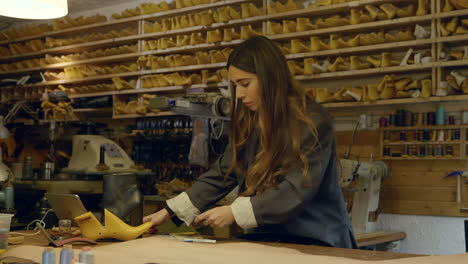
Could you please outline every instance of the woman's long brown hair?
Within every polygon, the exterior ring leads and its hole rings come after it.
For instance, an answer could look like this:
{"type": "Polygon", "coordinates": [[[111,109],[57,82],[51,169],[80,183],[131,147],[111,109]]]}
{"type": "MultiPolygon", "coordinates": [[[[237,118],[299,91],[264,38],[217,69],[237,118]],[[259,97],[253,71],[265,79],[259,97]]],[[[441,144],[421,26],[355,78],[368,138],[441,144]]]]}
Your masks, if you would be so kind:
{"type": "MultiPolygon", "coordinates": [[[[259,82],[260,99],[258,111],[254,112],[233,100],[233,110],[231,116],[231,132],[230,137],[232,148],[232,159],[228,174],[233,172],[246,174],[246,190],[240,195],[247,196],[262,193],[267,189],[276,187],[288,170],[294,166],[299,166],[303,172],[305,183],[309,182],[306,175],[309,167],[307,154],[317,146],[318,139],[316,127],[307,109],[306,96],[304,90],[295,84],[284,56],[278,47],[268,38],[261,36],[255,36],[245,41],[234,49],[228,60],[227,67],[231,66],[247,72],[256,74],[259,82]],[[257,130],[259,137],[259,149],[249,168],[244,168],[240,158],[241,154],[254,130],[257,130]],[[307,146],[302,146],[304,133],[312,133],[313,142],[307,142],[307,146]],[[307,127],[310,132],[306,131],[307,127]]],[[[236,91],[235,86],[232,90],[232,95],[235,99],[236,91]]]]}

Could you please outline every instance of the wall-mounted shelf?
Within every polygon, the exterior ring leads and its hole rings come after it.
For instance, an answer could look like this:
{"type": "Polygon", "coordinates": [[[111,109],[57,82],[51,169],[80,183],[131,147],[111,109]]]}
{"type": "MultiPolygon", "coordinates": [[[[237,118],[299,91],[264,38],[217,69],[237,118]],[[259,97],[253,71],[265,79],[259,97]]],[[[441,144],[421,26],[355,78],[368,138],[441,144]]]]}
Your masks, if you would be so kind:
{"type": "Polygon", "coordinates": [[[375,29],[388,28],[398,26],[402,26],[410,24],[414,24],[424,22],[429,22],[435,17],[432,15],[425,15],[423,16],[418,16],[402,18],[373,22],[342,26],[313,30],[283,34],[273,35],[267,36],[271,39],[276,40],[284,40],[316,36],[335,33],[356,32],[361,32],[366,30],[375,29]]]}
{"type": "Polygon", "coordinates": [[[423,39],[421,40],[415,40],[398,42],[379,44],[365,46],[346,48],[331,50],[326,50],[314,52],[302,53],[290,54],[286,55],[286,59],[296,59],[314,57],[334,56],[338,56],[350,54],[367,54],[370,52],[386,51],[393,50],[406,50],[410,48],[429,46],[435,42],[433,39],[423,39]]]}
{"type": "Polygon", "coordinates": [[[426,142],[416,141],[407,141],[405,142],[384,142],[383,145],[424,145],[450,145],[459,144],[462,142],[460,141],[430,141],[426,142]]]}
{"type": "Polygon", "coordinates": [[[154,113],[150,113],[143,115],[136,114],[120,115],[113,115],[113,119],[128,119],[137,118],[152,117],[169,116],[176,115],[176,113],[167,111],[162,111],[164,112],[154,113]]]}
{"type": "Polygon", "coordinates": [[[422,64],[401,66],[397,66],[382,68],[377,68],[358,70],[348,71],[334,72],[318,74],[311,75],[307,75],[295,76],[295,79],[300,80],[307,80],[328,79],[332,78],[334,79],[347,77],[351,77],[356,78],[364,76],[376,75],[393,73],[404,72],[414,72],[423,71],[431,68],[436,65],[433,63],[422,64]]]}
{"type": "Polygon", "coordinates": [[[468,125],[438,125],[434,126],[426,125],[420,126],[396,127],[384,127],[379,129],[380,133],[380,151],[383,160],[461,160],[466,159],[466,153],[467,141],[466,134],[468,125]],[[422,139],[422,131],[428,131],[427,137],[431,137],[430,133],[437,133],[433,136],[444,140],[443,141],[435,140],[424,141],[406,140],[394,140],[401,136],[400,132],[404,132],[408,137],[412,137],[416,139],[422,139]],[[451,136],[458,133],[459,138],[455,139],[451,136]],[[432,154],[429,154],[428,148],[431,148],[432,154]],[[400,157],[395,157],[395,154],[400,154],[400,157]],[[412,156],[414,150],[417,154],[412,156]],[[417,156],[422,153],[424,157],[417,156]]]}
{"type": "MultiPolygon", "coordinates": [[[[126,44],[137,44],[138,48],[137,52],[52,64],[37,68],[1,73],[0,75],[17,75],[46,70],[56,70],[81,65],[101,65],[118,62],[135,62],[139,56],[159,56],[175,54],[192,54],[197,52],[236,46],[243,40],[184,46],[158,50],[144,50],[146,40],[233,27],[237,28],[243,25],[261,25],[264,36],[268,29],[268,21],[293,20],[302,17],[309,17],[313,20],[319,17],[326,18],[337,14],[348,15],[351,9],[362,9],[367,5],[379,6],[384,3],[392,3],[400,7],[411,3],[418,7],[418,0],[360,0],[315,8],[303,8],[292,11],[231,20],[226,23],[216,23],[206,26],[200,26],[154,33],[144,33],[144,24],[165,18],[205,11],[231,5],[238,9],[240,4],[254,2],[259,9],[265,11],[269,0],[263,2],[248,0],[230,0],[155,13],[49,32],[41,35],[31,36],[10,41],[1,41],[0,45],[4,45],[33,39],[49,37],[64,37],[77,33],[97,32],[107,27],[122,28],[133,25],[138,28],[139,34],[46,49],[38,52],[1,57],[0,61],[10,62],[21,59],[49,54],[57,56],[78,52],[90,51],[101,48],[114,47],[126,44]]],[[[346,38],[356,34],[379,30],[391,31],[405,26],[418,24],[431,28],[432,34],[431,38],[338,49],[285,55],[290,60],[314,57],[329,57],[348,55],[359,55],[364,56],[388,51],[403,52],[409,49],[432,50],[434,63],[382,68],[374,68],[350,71],[330,72],[320,74],[295,76],[296,80],[307,82],[313,80],[327,81],[351,78],[355,79],[395,73],[431,73],[434,90],[439,80],[436,73],[443,68],[454,67],[464,67],[468,61],[438,61],[435,50],[442,43],[451,43],[468,42],[468,35],[441,37],[437,34],[440,20],[451,17],[468,15],[468,10],[459,10],[443,13],[438,11],[437,0],[430,0],[428,6],[429,14],[421,16],[414,15],[410,17],[398,18],[344,26],[327,28],[269,36],[272,39],[284,42],[297,38],[306,39],[311,36],[320,36],[326,41],[330,34],[339,34],[346,38]]],[[[112,77],[129,78],[138,78],[145,75],[170,73],[180,71],[198,71],[225,67],[225,63],[211,64],[117,73],[70,80],[59,80],[27,85],[10,89],[1,89],[0,94],[7,93],[6,97],[13,96],[17,97],[24,93],[26,98],[41,94],[47,89],[52,89],[61,83],[66,85],[103,83],[110,84],[112,77]]],[[[455,96],[420,98],[405,98],[367,102],[336,102],[323,104],[330,109],[372,107],[383,107],[407,104],[430,104],[442,102],[468,101],[468,95],[455,96]]],[[[227,87],[223,85],[204,85],[160,87],[117,91],[104,91],[72,95],[71,98],[112,95],[128,95],[142,93],[180,93],[189,88],[227,87]]]]}
{"type": "Polygon", "coordinates": [[[133,89],[116,91],[112,91],[92,93],[82,94],[70,95],[69,97],[73,99],[76,98],[95,97],[99,96],[114,95],[124,95],[144,93],[172,92],[179,91],[184,91],[187,89],[201,89],[218,88],[227,87],[228,84],[225,81],[220,83],[202,84],[197,84],[185,87],[186,86],[173,86],[163,87],[147,88],[133,89]]]}
{"type": "Polygon", "coordinates": [[[387,100],[383,100],[360,102],[345,102],[327,103],[323,104],[324,107],[329,108],[358,108],[365,107],[388,106],[404,105],[415,104],[432,104],[442,102],[449,102],[464,101],[468,100],[468,95],[457,95],[455,96],[436,97],[420,98],[404,98],[387,100]]]}

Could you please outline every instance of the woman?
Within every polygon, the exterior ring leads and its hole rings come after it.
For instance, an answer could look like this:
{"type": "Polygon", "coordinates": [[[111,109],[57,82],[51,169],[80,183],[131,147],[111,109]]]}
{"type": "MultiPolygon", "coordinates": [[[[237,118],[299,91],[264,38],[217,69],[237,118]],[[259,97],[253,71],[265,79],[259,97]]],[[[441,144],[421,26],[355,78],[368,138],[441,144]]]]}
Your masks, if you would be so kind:
{"type": "Polygon", "coordinates": [[[166,208],[144,218],[144,222],[152,221],[156,226],[164,223],[174,216],[184,221],[187,225],[198,223],[215,227],[224,227],[236,222],[240,227],[247,229],[244,238],[266,241],[320,245],[347,248],[354,248],[355,244],[350,223],[341,190],[338,183],[335,138],[332,121],[321,106],[307,98],[303,89],[295,85],[284,56],[276,45],[266,37],[256,36],[247,40],[235,48],[229,58],[227,65],[231,81],[235,86],[232,93],[237,99],[233,105],[230,140],[225,152],[187,191],[167,201],[166,208]],[[210,208],[237,186],[239,186],[239,197],[229,206],[210,208]]]}

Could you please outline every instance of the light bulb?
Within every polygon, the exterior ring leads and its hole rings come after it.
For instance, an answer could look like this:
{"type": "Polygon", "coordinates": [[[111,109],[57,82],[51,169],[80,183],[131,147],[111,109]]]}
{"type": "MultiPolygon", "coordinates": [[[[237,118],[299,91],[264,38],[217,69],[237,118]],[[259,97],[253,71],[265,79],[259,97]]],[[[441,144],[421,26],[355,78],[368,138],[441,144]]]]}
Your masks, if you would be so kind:
{"type": "Polygon", "coordinates": [[[0,15],[10,17],[25,19],[49,19],[62,17],[68,14],[68,7],[67,0],[0,0],[0,15]]]}

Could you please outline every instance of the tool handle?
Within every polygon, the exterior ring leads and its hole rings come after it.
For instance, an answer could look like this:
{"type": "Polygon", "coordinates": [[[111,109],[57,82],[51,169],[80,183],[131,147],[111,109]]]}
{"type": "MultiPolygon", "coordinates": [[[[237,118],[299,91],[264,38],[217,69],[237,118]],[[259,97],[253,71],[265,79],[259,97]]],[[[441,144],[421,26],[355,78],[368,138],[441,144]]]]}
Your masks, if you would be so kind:
{"type": "Polygon", "coordinates": [[[102,145],[100,147],[100,155],[99,164],[105,164],[105,147],[106,146],[102,145]]]}

